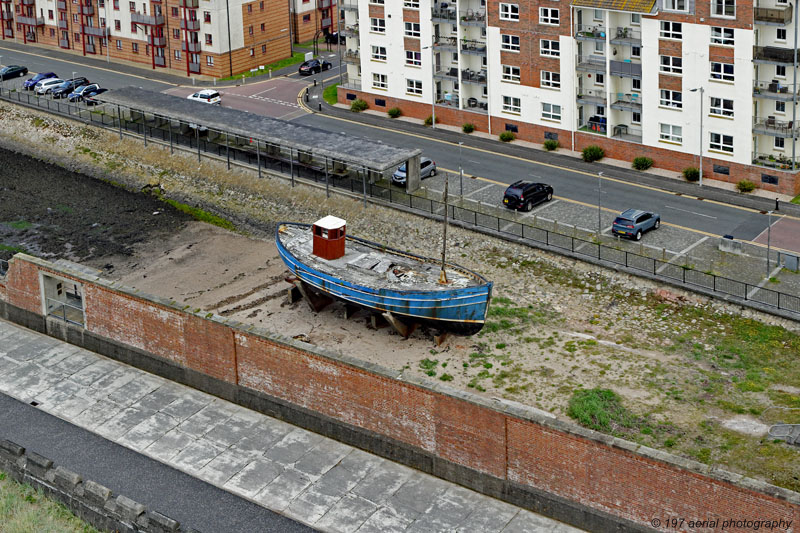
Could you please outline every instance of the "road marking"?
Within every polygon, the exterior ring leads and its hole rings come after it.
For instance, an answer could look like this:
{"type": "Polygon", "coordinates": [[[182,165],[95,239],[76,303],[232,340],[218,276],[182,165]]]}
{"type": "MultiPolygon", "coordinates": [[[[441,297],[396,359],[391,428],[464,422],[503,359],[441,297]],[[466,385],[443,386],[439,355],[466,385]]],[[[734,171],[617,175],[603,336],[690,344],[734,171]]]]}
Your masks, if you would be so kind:
{"type": "Polygon", "coordinates": [[[529,212],[522,216],[524,217],[530,217],[534,216],[545,208],[556,204],[561,200],[555,199],[548,202],[543,202],[541,203],[529,212]]]}
{"type": "Polygon", "coordinates": [[[257,96],[262,94],[276,89],[278,87],[272,87],[262,91],[258,92],[251,95],[249,96],[257,96]]]}
{"type": "Polygon", "coordinates": [[[468,162],[476,164],[481,164],[481,162],[470,160],[468,160],[468,162]]]}
{"type": "Polygon", "coordinates": [[[667,266],[675,260],[687,254],[691,250],[695,247],[709,239],[711,237],[705,236],[683,250],[673,255],[673,257],[663,265],[657,269],[656,273],[661,273],[667,266]]]}
{"type": "Polygon", "coordinates": [[[258,100],[262,101],[295,108],[299,107],[297,103],[289,102],[284,101],[276,99],[253,95],[244,95],[233,93],[225,93],[226,96],[258,100]]]}
{"type": "Polygon", "coordinates": [[[479,192],[481,192],[485,190],[495,186],[494,184],[487,184],[487,185],[469,193],[465,194],[464,197],[468,197],[479,192]]]}
{"type": "Polygon", "coordinates": [[[753,295],[757,293],[769,280],[769,279],[773,277],[782,270],[782,266],[778,265],[769,275],[768,278],[764,278],[761,282],[748,293],[747,299],[752,299],[753,295]]]}
{"type": "Polygon", "coordinates": [[[663,206],[670,209],[688,213],[704,217],[715,219],[717,219],[717,217],[712,216],[688,210],[672,206],[667,205],[663,206]]]}

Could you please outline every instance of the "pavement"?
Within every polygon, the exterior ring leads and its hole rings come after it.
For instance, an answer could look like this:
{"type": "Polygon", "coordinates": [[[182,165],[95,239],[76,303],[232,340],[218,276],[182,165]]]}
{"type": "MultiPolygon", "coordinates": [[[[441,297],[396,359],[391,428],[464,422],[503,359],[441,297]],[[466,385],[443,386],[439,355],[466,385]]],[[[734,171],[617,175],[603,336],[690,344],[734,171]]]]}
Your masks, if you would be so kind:
{"type": "MultiPolygon", "coordinates": [[[[0,320],[0,392],[36,408],[37,413],[21,422],[13,417],[13,425],[36,429],[42,411],[85,431],[86,443],[69,442],[76,454],[86,453],[97,464],[114,464],[114,456],[96,456],[97,441],[102,438],[243,499],[321,531],[366,533],[373,532],[572,532],[578,529],[392,462],[278,420],[15,325],[0,320]]],[[[234,531],[197,518],[204,516],[199,507],[217,503],[210,491],[184,492],[190,511],[176,512],[167,507],[157,491],[149,496],[128,484],[138,478],[153,479],[153,472],[126,460],[117,470],[125,474],[110,482],[99,472],[87,473],[88,467],[62,463],[67,452],[58,453],[29,433],[20,444],[76,471],[82,475],[202,531],[234,531]]],[[[0,414],[0,439],[14,440],[7,412],[0,414]]],[[[172,482],[164,478],[162,490],[170,491],[172,482]]],[[[258,530],[273,530],[263,524],[258,530]]]]}

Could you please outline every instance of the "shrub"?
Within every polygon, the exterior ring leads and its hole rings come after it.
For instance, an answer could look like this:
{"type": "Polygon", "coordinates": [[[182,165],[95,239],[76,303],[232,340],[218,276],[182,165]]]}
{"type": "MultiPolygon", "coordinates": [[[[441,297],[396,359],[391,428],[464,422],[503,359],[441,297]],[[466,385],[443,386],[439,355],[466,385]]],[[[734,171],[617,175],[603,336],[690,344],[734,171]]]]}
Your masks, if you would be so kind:
{"type": "Polygon", "coordinates": [[[604,150],[600,147],[596,145],[591,145],[583,149],[582,153],[582,157],[585,162],[593,162],[602,159],[604,156],[604,150]]]}
{"type": "MultiPolygon", "coordinates": [[[[433,119],[432,115],[430,116],[428,116],[424,121],[424,125],[427,126],[431,126],[433,123],[433,119]]],[[[440,121],[438,117],[436,117],[436,123],[438,124],[440,121]]]]}
{"type": "Polygon", "coordinates": [[[462,131],[465,133],[469,134],[473,132],[475,130],[475,126],[473,124],[469,123],[465,123],[462,127],[462,131]]]}
{"type": "Polygon", "coordinates": [[[365,110],[369,107],[367,103],[367,102],[362,99],[355,99],[351,104],[351,111],[356,112],[360,112],[365,110]]]}
{"type": "Polygon", "coordinates": [[[402,113],[400,109],[401,108],[395,107],[394,108],[390,108],[387,112],[388,116],[391,118],[398,118],[402,113]]]}
{"type": "Polygon", "coordinates": [[[545,150],[550,151],[556,150],[559,146],[559,142],[553,139],[549,139],[544,141],[543,146],[545,150]]]}
{"type": "Polygon", "coordinates": [[[653,166],[653,159],[646,157],[635,157],[632,162],[632,167],[637,170],[643,171],[648,169],[653,166]]]}
{"type": "Polygon", "coordinates": [[[746,179],[739,181],[736,185],[737,190],[742,193],[749,193],[755,190],[756,184],[751,181],[746,179]]]}
{"type": "Polygon", "coordinates": [[[516,137],[516,136],[513,132],[509,131],[502,131],[504,132],[500,133],[499,138],[502,142],[508,142],[513,141],[516,137]]]}
{"type": "Polygon", "coordinates": [[[690,167],[683,169],[682,174],[685,179],[690,182],[694,182],[698,181],[700,176],[698,168],[693,167],[690,167]]]}

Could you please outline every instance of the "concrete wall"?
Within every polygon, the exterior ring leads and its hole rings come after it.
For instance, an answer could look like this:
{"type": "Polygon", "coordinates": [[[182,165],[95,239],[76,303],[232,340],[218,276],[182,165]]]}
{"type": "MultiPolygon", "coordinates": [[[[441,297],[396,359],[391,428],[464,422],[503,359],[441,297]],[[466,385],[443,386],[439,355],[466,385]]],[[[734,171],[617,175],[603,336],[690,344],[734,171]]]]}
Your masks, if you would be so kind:
{"type": "Polygon", "coordinates": [[[222,397],[474,489],[484,493],[593,531],[647,530],[653,518],[674,517],[713,519],[761,517],[800,523],[800,494],[555,420],[535,410],[503,403],[413,377],[396,378],[398,373],[215,316],[194,313],[173,302],[152,297],[18,253],[12,260],[6,280],[0,280],[0,317],[44,327],[50,335],[222,397]],[[41,317],[40,277],[44,272],[80,281],[85,289],[86,328],[69,326],[55,319],[41,317]]]}

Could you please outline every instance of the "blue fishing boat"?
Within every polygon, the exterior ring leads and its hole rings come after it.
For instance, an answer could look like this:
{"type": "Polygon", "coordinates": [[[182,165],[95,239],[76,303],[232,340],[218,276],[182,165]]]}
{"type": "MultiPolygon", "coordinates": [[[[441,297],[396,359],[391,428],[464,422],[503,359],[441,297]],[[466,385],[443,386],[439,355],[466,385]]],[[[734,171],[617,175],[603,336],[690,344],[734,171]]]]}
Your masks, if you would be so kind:
{"type": "Polygon", "coordinates": [[[346,235],[346,221],[332,216],[327,216],[313,224],[282,222],[276,227],[276,244],[281,258],[304,288],[374,312],[378,312],[408,325],[425,324],[444,331],[467,335],[475,334],[483,327],[491,295],[492,283],[476,273],[454,264],[442,262],[390,248],[370,241],[346,235]]]}

